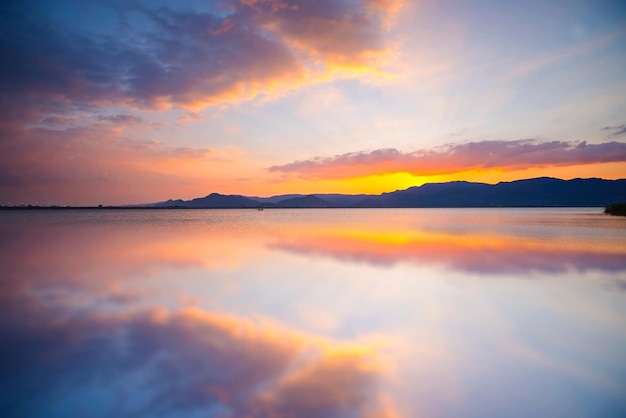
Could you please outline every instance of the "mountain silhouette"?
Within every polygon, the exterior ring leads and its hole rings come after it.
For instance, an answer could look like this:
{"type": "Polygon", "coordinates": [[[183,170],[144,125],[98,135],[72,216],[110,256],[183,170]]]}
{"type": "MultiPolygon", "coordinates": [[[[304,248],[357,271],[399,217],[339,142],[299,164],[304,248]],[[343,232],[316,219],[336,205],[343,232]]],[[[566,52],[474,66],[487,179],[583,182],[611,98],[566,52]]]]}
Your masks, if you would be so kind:
{"type": "Polygon", "coordinates": [[[381,208],[460,207],[564,207],[604,206],[617,202],[626,202],[626,179],[614,180],[607,180],[596,178],[564,180],[546,177],[491,184],[457,181],[442,183],[432,183],[378,195],[323,194],[303,195],[295,194],[274,196],[265,198],[213,193],[204,197],[186,201],[178,199],[147,205],[153,207],[210,208],[255,208],[259,207],[294,208],[324,208],[328,207],[381,208]]]}

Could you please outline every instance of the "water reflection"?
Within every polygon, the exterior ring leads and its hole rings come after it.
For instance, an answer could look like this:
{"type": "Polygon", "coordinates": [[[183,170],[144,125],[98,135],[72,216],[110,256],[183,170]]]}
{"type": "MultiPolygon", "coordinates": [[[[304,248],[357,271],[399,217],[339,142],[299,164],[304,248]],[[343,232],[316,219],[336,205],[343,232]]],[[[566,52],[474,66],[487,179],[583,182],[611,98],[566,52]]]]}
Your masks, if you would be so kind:
{"type": "Polygon", "coordinates": [[[583,271],[594,269],[618,272],[626,270],[626,245],[615,248],[598,247],[569,241],[546,243],[546,239],[510,236],[491,236],[474,233],[460,236],[432,233],[411,233],[392,231],[369,234],[365,231],[317,230],[282,237],[270,245],[273,248],[310,256],[322,255],[349,262],[362,262],[380,266],[391,266],[401,262],[410,262],[419,264],[432,263],[439,263],[451,268],[476,273],[506,273],[527,274],[532,271],[560,273],[573,269],[583,271]]]}
{"type": "Polygon", "coordinates": [[[604,416],[619,416],[626,409],[626,332],[626,300],[621,277],[626,269],[625,222],[589,211],[267,211],[44,212],[0,213],[0,342],[0,415],[9,417],[76,416],[227,416],[275,417],[508,416],[553,415],[585,416],[600,410],[604,416]],[[504,280],[475,280],[484,275],[504,280]],[[519,280],[531,276],[540,280],[519,280]]]}
{"type": "Polygon", "coordinates": [[[70,314],[33,305],[26,307],[3,309],[3,325],[0,331],[1,341],[12,342],[2,348],[2,416],[175,416],[199,414],[203,416],[294,416],[303,417],[326,416],[386,416],[393,411],[377,386],[378,379],[387,371],[375,352],[379,342],[341,343],[264,323],[260,324],[241,318],[211,313],[195,308],[187,308],[174,313],[159,309],[121,314],[70,314]]]}
{"type": "Polygon", "coordinates": [[[397,263],[408,262],[419,264],[438,263],[454,269],[478,273],[506,273],[527,274],[532,271],[560,273],[573,269],[582,271],[596,269],[616,272],[626,270],[626,247],[623,243],[624,221],[601,218],[592,212],[584,218],[577,211],[556,213],[549,211],[538,216],[532,216],[537,211],[527,210],[530,214],[518,210],[492,216],[496,212],[487,210],[480,211],[470,210],[463,214],[448,209],[444,216],[431,212],[422,217],[400,212],[399,219],[388,220],[384,218],[367,219],[362,223],[337,224],[324,226],[300,224],[272,243],[272,247],[296,253],[328,256],[341,261],[363,262],[381,266],[391,266],[397,263]]]}

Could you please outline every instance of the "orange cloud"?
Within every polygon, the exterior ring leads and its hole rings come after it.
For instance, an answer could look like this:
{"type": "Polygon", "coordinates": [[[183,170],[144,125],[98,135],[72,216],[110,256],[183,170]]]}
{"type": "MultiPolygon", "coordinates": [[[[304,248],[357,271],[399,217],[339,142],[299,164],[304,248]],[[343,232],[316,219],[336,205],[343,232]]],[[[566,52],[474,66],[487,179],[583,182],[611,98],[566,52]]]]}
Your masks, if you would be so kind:
{"type": "Polygon", "coordinates": [[[334,78],[357,77],[370,74],[378,76],[384,75],[384,63],[392,52],[392,47],[383,34],[403,4],[400,0],[349,2],[324,0],[320,1],[303,0],[293,4],[277,0],[258,0],[234,3],[235,11],[215,35],[217,40],[237,46],[225,63],[232,58],[233,66],[222,71],[228,71],[228,76],[208,74],[189,83],[188,87],[171,95],[171,102],[193,110],[228,102],[248,101],[260,96],[270,96],[281,95],[287,90],[298,88],[304,85],[327,81],[334,78]],[[239,61],[244,61],[247,65],[240,65],[239,61]]]}

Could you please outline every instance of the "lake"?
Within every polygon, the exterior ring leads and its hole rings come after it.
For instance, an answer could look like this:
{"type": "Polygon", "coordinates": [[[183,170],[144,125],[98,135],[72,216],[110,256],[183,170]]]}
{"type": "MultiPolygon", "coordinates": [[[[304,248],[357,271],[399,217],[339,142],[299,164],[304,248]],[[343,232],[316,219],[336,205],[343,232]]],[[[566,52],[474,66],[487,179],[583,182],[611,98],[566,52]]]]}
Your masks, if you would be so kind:
{"type": "Polygon", "coordinates": [[[600,208],[552,209],[418,209],[110,210],[0,211],[0,417],[441,417],[626,417],[626,218],[605,216],[600,208]]]}

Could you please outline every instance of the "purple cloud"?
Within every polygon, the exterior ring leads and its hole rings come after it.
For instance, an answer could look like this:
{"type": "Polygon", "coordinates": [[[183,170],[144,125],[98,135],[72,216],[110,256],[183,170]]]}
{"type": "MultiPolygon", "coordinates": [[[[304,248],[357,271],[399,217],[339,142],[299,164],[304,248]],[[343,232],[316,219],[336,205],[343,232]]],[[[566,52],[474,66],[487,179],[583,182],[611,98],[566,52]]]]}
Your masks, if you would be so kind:
{"type": "Polygon", "coordinates": [[[270,167],[269,172],[294,174],[304,178],[346,178],[370,175],[403,172],[420,175],[448,174],[467,170],[499,168],[508,169],[523,169],[531,167],[563,166],[613,162],[626,162],[626,143],[616,142],[589,144],[585,141],[579,142],[558,141],[542,142],[534,140],[519,140],[515,141],[485,141],[451,145],[438,149],[404,153],[395,149],[381,149],[369,152],[357,152],[328,157],[321,157],[270,167]]]}
{"type": "MultiPolygon", "coordinates": [[[[398,7],[399,1],[349,0],[238,0],[219,7],[206,6],[202,9],[182,8],[176,2],[169,7],[158,7],[142,1],[92,5],[117,18],[117,24],[102,31],[82,29],[51,13],[46,2],[3,2],[0,6],[0,47],[3,63],[0,67],[0,100],[7,120],[33,120],[33,114],[65,114],[79,107],[89,105],[98,107],[113,104],[155,107],[178,106],[195,109],[226,101],[249,100],[259,95],[270,94],[274,88],[294,88],[308,82],[314,72],[322,73],[337,67],[377,67],[374,57],[385,52],[384,26],[389,15],[398,7]]],[[[63,4],[68,15],[78,13],[69,4],[63,4]]]]}
{"type": "Polygon", "coordinates": [[[132,125],[142,123],[142,119],[136,116],[127,114],[117,114],[115,115],[102,115],[98,116],[98,120],[113,123],[111,124],[132,125]]]}

